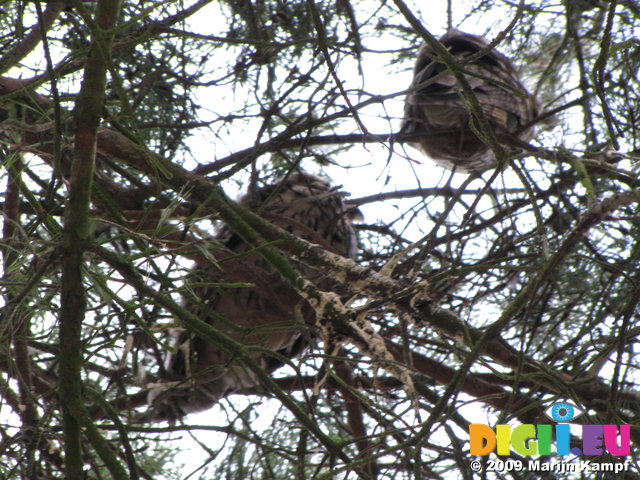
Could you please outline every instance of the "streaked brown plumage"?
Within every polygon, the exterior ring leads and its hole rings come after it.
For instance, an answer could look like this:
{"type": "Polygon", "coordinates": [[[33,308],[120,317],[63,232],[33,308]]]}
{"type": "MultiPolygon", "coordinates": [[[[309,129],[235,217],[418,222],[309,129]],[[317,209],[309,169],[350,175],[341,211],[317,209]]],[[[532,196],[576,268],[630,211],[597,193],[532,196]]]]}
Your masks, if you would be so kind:
{"type": "MultiPolygon", "coordinates": [[[[307,337],[303,336],[304,323],[313,323],[315,317],[312,309],[278,273],[256,252],[247,253],[251,248],[224,226],[216,236],[225,249],[214,252],[220,267],[201,261],[193,269],[192,291],[203,303],[186,305],[191,311],[235,340],[251,347],[251,355],[269,374],[284,364],[268,352],[276,352],[286,358],[293,358],[307,347],[307,337]],[[238,282],[256,284],[252,287],[222,288],[211,285],[202,286],[197,283],[238,282]]],[[[167,356],[162,382],[151,391],[149,410],[139,417],[139,421],[175,421],[190,413],[207,409],[227,394],[259,386],[254,374],[212,344],[182,329],[176,329],[171,332],[176,353],[167,356]]],[[[294,173],[281,182],[258,189],[245,195],[239,202],[274,224],[300,237],[339,254],[353,258],[356,253],[356,237],[351,225],[351,218],[342,200],[343,194],[330,186],[324,179],[305,173],[294,173]]],[[[322,289],[332,289],[335,282],[310,266],[294,262],[301,274],[322,289]]]]}
{"type": "MultiPolygon", "coordinates": [[[[402,132],[419,135],[413,145],[435,160],[439,164],[446,168],[464,172],[482,172],[498,166],[494,152],[474,134],[470,127],[470,114],[461,94],[462,88],[452,72],[438,60],[432,49],[425,44],[420,49],[414,70],[414,77],[411,87],[412,91],[407,95],[402,132]]],[[[464,65],[465,76],[495,134],[503,140],[508,137],[521,141],[529,141],[534,133],[530,124],[538,115],[538,101],[526,91],[511,61],[505,56],[493,49],[480,58],[464,65]]],[[[439,40],[463,65],[467,58],[490,45],[484,38],[452,29],[439,40]]]]}

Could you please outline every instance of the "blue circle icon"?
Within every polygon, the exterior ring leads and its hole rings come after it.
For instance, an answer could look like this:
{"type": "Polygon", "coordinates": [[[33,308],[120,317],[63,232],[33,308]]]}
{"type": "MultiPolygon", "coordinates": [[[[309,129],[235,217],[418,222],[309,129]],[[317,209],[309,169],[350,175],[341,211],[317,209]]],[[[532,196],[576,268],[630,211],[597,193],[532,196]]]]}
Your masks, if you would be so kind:
{"type": "Polygon", "coordinates": [[[552,406],[551,415],[552,419],[558,422],[567,422],[572,420],[575,415],[574,408],[571,404],[563,402],[559,402],[552,406]]]}

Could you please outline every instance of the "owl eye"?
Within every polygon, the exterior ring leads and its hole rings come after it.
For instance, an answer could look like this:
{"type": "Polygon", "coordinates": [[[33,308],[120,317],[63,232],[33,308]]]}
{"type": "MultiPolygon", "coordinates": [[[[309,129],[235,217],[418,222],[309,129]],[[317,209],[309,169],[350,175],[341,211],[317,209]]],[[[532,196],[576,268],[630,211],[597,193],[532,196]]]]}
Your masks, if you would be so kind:
{"type": "Polygon", "coordinates": [[[574,404],[568,401],[563,401],[561,402],[557,402],[547,408],[544,413],[550,420],[563,423],[575,420],[585,413],[583,410],[574,404]]]}

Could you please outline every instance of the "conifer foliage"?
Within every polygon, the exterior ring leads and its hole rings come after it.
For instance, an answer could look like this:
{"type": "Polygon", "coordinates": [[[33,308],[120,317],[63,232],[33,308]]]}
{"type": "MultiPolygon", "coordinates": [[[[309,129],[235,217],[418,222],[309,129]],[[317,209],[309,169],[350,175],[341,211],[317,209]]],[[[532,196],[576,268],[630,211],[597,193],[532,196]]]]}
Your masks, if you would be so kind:
{"type": "MultiPolygon", "coordinates": [[[[639,42],[640,8],[635,1],[552,1],[264,0],[11,0],[0,2],[0,188],[2,194],[0,297],[0,478],[29,480],[238,478],[285,479],[470,479],[478,459],[485,478],[573,478],[557,471],[489,471],[489,460],[528,461],[523,452],[477,457],[470,454],[469,424],[550,425],[549,408],[561,400],[583,410],[578,424],[631,426],[629,456],[588,457],[593,463],[630,464],[623,478],[638,478],[639,417],[640,186],[639,42]],[[413,84],[415,62],[422,47],[456,84],[449,92],[466,130],[491,162],[471,172],[441,168],[406,127],[405,102],[429,86],[413,84]],[[244,379],[203,407],[182,410],[173,423],[139,421],[164,392],[188,394],[207,376],[231,369],[244,379]],[[313,180],[318,202],[335,202],[337,210],[320,224],[304,213],[289,219],[270,208],[282,198],[274,184],[301,175],[313,180]],[[282,321],[236,321],[211,298],[246,298],[249,306],[263,304],[275,284],[286,297],[282,321]],[[486,95],[479,84],[524,101],[518,132],[501,131],[482,106],[486,95]],[[483,38],[481,49],[464,56],[437,40],[453,30],[483,38]],[[510,77],[498,82],[473,66],[493,58],[508,59],[510,77]],[[286,348],[258,340],[288,334],[286,348]],[[175,378],[171,360],[191,361],[175,378]],[[220,352],[210,366],[197,351],[220,352]],[[265,275],[234,275],[258,265],[265,275]]],[[[535,458],[543,466],[563,459],[555,454],[535,458]]],[[[581,446],[580,432],[571,430],[571,448],[581,446]]]]}

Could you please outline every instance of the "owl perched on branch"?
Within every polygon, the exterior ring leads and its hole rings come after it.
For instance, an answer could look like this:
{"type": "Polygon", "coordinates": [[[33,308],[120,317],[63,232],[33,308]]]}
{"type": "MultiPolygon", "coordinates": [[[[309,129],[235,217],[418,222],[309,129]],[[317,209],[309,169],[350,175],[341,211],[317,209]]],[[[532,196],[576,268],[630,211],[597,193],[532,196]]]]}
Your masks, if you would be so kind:
{"type": "MultiPolygon", "coordinates": [[[[464,172],[482,172],[497,166],[495,154],[473,131],[470,125],[472,120],[469,107],[462,95],[462,87],[450,69],[438,59],[433,50],[425,44],[420,48],[414,71],[414,78],[405,102],[404,118],[402,132],[417,135],[412,144],[446,168],[464,172]]],[[[492,49],[479,58],[467,63],[469,57],[488,47],[489,43],[481,37],[451,30],[439,40],[462,66],[466,78],[497,138],[501,141],[508,143],[510,137],[516,145],[520,141],[529,141],[534,133],[531,124],[538,114],[538,102],[524,88],[512,63],[507,57],[492,49]]]]}
{"type": "MultiPolygon", "coordinates": [[[[314,324],[315,312],[280,275],[255,251],[225,226],[218,232],[217,239],[225,248],[214,252],[217,261],[215,265],[202,259],[194,266],[190,289],[199,302],[185,302],[186,307],[200,318],[250,349],[250,354],[266,372],[271,373],[283,365],[282,358],[293,358],[306,348],[309,337],[303,334],[305,323],[314,324]]],[[[167,355],[160,383],[155,385],[149,396],[150,407],[137,421],[175,421],[190,413],[207,409],[227,394],[260,386],[253,373],[214,344],[198,337],[183,328],[175,328],[171,333],[174,352],[167,355]]],[[[241,198],[240,203],[280,228],[341,255],[354,258],[356,253],[356,237],[350,221],[354,216],[347,209],[343,200],[344,194],[331,187],[324,179],[305,173],[294,173],[281,182],[251,191],[241,198]]],[[[321,289],[332,290],[337,283],[312,267],[293,261],[300,274],[321,289]]]]}

